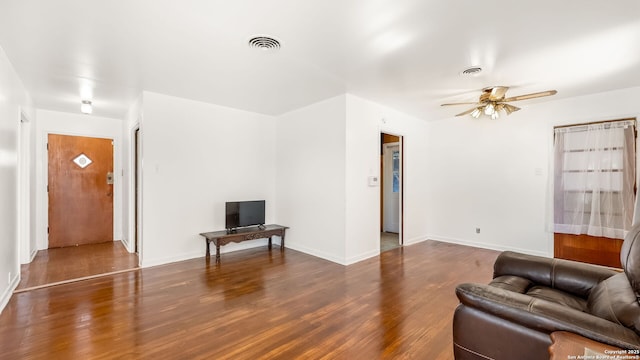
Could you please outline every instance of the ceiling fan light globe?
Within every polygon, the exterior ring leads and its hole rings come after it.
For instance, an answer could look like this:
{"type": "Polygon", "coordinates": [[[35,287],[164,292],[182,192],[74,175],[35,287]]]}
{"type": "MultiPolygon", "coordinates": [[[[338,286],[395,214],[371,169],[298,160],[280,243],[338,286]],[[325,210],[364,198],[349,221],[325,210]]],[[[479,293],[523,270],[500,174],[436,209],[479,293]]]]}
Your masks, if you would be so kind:
{"type": "Polygon", "coordinates": [[[471,114],[472,117],[476,119],[479,118],[479,117],[482,113],[483,112],[479,109],[481,108],[476,108],[471,114]]]}
{"type": "Polygon", "coordinates": [[[496,112],[493,112],[491,115],[491,119],[493,120],[497,120],[499,118],[499,114],[496,110],[496,112]]]}
{"type": "Polygon", "coordinates": [[[494,105],[490,103],[491,104],[486,105],[484,109],[484,113],[487,115],[492,115],[495,111],[494,105]]]}

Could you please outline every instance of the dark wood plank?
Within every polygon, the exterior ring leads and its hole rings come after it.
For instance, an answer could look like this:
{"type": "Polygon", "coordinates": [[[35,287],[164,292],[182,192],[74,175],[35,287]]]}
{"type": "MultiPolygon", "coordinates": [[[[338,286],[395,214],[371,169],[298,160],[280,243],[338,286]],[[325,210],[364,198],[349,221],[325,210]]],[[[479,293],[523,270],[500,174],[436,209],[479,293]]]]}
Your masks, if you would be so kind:
{"type": "Polygon", "coordinates": [[[595,237],[587,235],[577,235],[554,233],[554,257],[564,259],[578,261],[617,268],[621,268],[620,257],[620,252],[623,241],[622,239],[614,239],[602,237],[595,237]]]}
{"type": "Polygon", "coordinates": [[[492,265],[499,252],[431,241],[388,251],[377,257],[346,267],[288,249],[284,251],[265,251],[262,247],[225,254],[225,260],[221,265],[201,258],[16,294],[0,316],[0,359],[90,358],[95,359],[207,359],[452,359],[452,314],[458,302],[453,290],[459,282],[488,282],[492,274],[492,265]]]}
{"type": "Polygon", "coordinates": [[[17,288],[19,290],[74,279],[129,269],[138,268],[138,258],[136,254],[129,253],[120,241],[112,241],[112,242],[42,250],[38,251],[32,263],[21,265],[21,280],[17,288]]]}

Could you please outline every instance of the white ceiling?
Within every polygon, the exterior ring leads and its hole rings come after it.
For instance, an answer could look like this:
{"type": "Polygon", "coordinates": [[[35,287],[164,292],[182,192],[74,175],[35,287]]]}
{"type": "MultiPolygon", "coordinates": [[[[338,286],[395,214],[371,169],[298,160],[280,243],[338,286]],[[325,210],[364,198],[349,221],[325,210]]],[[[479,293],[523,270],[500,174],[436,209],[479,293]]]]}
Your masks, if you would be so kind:
{"type": "MultiPolygon", "coordinates": [[[[452,116],[466,107],[440,108],[440,102],[475,101],[482,87],[497,85],[512,86],[507,96],[557,88],[556,99],[640,85],[640,0],[539,0],[535,1],[461,0],[173,0],[0,0],[0,43],[39,108],[79,113],[81,92],[90,89],[95,115],[121,118],[140,93],[145,90],[267,114],[276,115],[347,92],[429,120],[452,116]],[[282,40],[283,48],[274,53],[249,48],[246,41],[254,34],[267,34],[282,40]],[[485,70],[476,77],[465,77],[458,74],[470,65],[479,65],[485,70]]],[[[517,104],[525,106],[544,100],[528,100],[517,104]]]]}

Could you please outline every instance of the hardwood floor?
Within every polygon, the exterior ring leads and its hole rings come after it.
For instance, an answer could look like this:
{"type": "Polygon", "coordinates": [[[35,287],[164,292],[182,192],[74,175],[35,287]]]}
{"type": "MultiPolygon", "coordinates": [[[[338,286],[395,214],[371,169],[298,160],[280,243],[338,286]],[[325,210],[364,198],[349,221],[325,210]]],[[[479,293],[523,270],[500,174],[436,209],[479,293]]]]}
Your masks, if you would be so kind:
{"type": "Polygon", "coordinates": [[[460,282],[488,282],[492,275],[492,265],[499,252],[431,241],[390,250],[377,257],[346,267],[288,249],[283,252],[259,248],[224,254],[221,265],[201,258],[15,294],[0,316],[0,358],[5,359],[141,359],[452,359],[452,314],[458,302],[453,289],[460,282]]]}
{"type": "Polygon", "coordinates": [[[38,286],[107,273],[138,268],[138,258],[136,254],[129,253],[120,241],[103,243],[40,250],[31,263],[21,265],[21,281],[16,290],[20,291],[38,286]]]}

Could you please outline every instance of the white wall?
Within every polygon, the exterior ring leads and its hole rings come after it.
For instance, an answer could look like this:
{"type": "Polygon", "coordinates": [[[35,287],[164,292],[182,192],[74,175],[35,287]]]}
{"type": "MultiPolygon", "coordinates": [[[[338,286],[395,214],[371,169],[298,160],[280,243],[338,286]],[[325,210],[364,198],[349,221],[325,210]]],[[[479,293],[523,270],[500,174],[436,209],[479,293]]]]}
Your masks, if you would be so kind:
{"type": "MultiPolygon", "coordinates": [[[[149,92],[143,92],[141,129],[143,166],[142,179],[142,266],[149,266],[201,256],[205,255],[205,241],[198,233],[222,229],[225,225],[224,206],[225,201],[266,199],[266,220],[269,224],[276,219],[275,192],[275,159],[276,135],[273,117],[238,110],[149,92]]],[[[222,246],[222,253],[248,247],[266,245],[265,239],[222,246]]]]}
{"type": "MultiPolygon", "coordinates": [[[[18,203],[18,199],[20,188],[18,180],[24,181],[26,179],[20,178],[18,164],[21,157],[25,155],[30,159],[29,154],[19,154],[20,148],[21,127],[20,122],[22,112],[32,121],[36,121],[32,102],[29,96],[3,50],[0,48],[0,312],[5,307],[20,278],[20,252],[19,235],[23,235],[19,229],[30,229],[30,224],[21,223],[18,214],[24,209],[18,203]]],[[[29,235],[24,234],[28,239],[29,235]]]]}
{"type": "Polygon", "coordinates": [[[36,233],[38,250],[48,248],[47,228],[48,224],[48,196],[46,190],[48,171],[48,157],[46,147],[48,134],[57,134],[92,137],[107,138],[114,139],[114,230],[113,235],[115,240],[122,240],[122,188],[123,184],[122,177],[122,120],[81,114],[78,107],[78,114],[37,109],[37,137],[35,147],[36,185],[36,206],[38,210],[36,217],[37,226],[36,233]]]}
{"type": "Polygon", "coordinates": [[[427,168],[421,154],[426,150],[425,140],[428,127],[427,123],[389,108],[346,94],[326,100],[280,116],[277,123],[278,141],[278,167],[277,171],[278,219],[283,225],[291,226],[286,246],[342,264],[349,264],[380,254],[379,231],[380,198],[379,187],[368,187],[368,176],[380,176],[380,132],[384,131],[405,136],[405,244],[426,240],[427,226],[425,221],[427,168]]]}
{"type": "Polygon", "coordinates": [[[22,207],[19,214],[21,224],[20,249],[20,261],[23,265],[33,260],[37,252],[37,247],[36,234],[37,224],[35,220],[37,212],[36,201],[36,180],[35,176],[36,172],[35,157],[36,121],[35,108],[32,108],[30,112],[23,111],[21,115],[21,126],[20,165],[21,169],[19,179],[20,186],[23,186],[20,204],[22,207]]]}
{"type": "Polygon", "coordinates": [[[286,246],[306,253],[339,263],[345,263],[346,250],[345,243],[345,157],[346,95],[340,95],[279,116],[277,120],[277,169],[276,174],[278,223],[291,227],[287,232],[286,246]]]}
{"type": "Polygon", "coordinates": [[[426,239],[428,231],[426,216],[428,206],[426,189],[429,183],[429,171],[425,158],[427,150],[428,123],[381,105],[347,94],[346,162],[346,263],[349,264],[378,254],[380,233],[380,187],[368,187],[368,176],[380,176],[380,133],[384,132],[403,136],[404,190],[404,216],[403,237],[406,246],[426,239]]]}
{"type": "Polygon", "coordinates": [[[474,119],[467,117],[447,119],[431,123],[426,158],[431,173],[428,194],[429,211],[426,217],[429,224],[429,237],[433,239],[501,250],[509,249],[533,254],[553,256],[553,236],[546,229],[549,169],[552,165],[549,154],[552,150],[553,127],[557,125],[588,122],[639,116],[640,112],[640,88],[632,88],[599,94],[547,102],[524,106],[521,111],[495,121],[486,118],[474,119]],[[480,234],[475,233],[476,226],[481,229],[480,234]]]}

